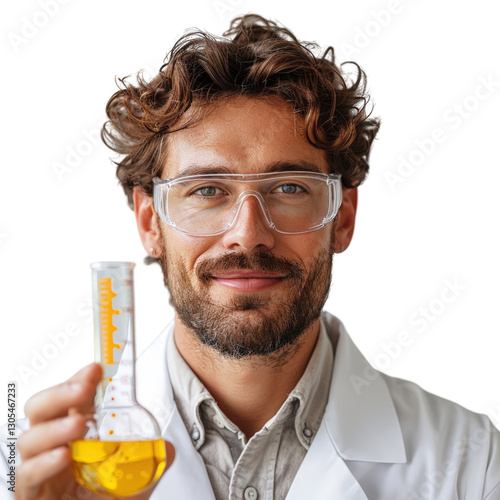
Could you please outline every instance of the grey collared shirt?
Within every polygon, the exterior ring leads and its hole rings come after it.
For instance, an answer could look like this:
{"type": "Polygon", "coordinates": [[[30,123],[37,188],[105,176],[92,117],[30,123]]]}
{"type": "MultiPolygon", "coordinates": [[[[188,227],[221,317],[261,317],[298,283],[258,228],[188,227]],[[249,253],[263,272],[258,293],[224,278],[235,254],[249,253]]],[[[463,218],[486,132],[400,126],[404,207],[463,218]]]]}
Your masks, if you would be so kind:
{"type": "Polygon", "coordinates": [[[203,459],[217,500],[267,500],[284,499],[320,425],[328,399],[333,366],[334,350],[321,321],[320,330],[315,348],[303,375],[275,416],[266,423],[263,428],[248,440],[241,430],[223,414],[212,396],[183,359],[175,345],[174,336],[170,336],[167,352],[168,367],[176,404],[190,434],[194,446],[203,459]]]}

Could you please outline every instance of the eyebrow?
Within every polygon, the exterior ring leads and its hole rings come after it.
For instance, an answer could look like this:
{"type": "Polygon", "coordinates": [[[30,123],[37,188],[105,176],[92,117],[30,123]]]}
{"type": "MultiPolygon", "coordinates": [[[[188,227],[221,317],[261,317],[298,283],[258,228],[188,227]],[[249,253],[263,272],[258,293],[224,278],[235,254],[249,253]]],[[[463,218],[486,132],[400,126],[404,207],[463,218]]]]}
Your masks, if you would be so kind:
{"type": "MultiPolygon", "coordinates": [[[[287,161],[280,161],[269,164],[262,173],[266,173],[288,171],[307,171],[315,173],[324,173],[319,166],[312,162],[305,160],[298,160],[293,162],[287,161]]],[[[189,165],[178,173],[173,179],[181,177],[196,175],[217,174],[236,174],[241,172],[236,172],[227,167],[220,165],[211,165],[189,165]]]]}

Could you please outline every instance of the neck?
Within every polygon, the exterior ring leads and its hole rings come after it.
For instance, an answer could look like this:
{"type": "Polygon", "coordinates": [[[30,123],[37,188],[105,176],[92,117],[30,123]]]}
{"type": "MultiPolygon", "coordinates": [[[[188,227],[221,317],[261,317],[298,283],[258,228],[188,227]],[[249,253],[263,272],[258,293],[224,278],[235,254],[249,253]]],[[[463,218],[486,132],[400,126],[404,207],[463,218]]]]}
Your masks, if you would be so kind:
{"type": "Polygon", "coordinates": [[[175,334],[175,342],[180,353],[188,365],[211,394],[225,415],[238,426],[248,439],[261,429],[267,421],[275,415],[300,379],[306,368],[315,346],[319,332],[319,320],[315,321],[301,336],[293,346],[287,346],[265,358],[256,356],[235,360],[221,355],[216,350],[201,343],[195,335],[176,317],[175,334]]]}

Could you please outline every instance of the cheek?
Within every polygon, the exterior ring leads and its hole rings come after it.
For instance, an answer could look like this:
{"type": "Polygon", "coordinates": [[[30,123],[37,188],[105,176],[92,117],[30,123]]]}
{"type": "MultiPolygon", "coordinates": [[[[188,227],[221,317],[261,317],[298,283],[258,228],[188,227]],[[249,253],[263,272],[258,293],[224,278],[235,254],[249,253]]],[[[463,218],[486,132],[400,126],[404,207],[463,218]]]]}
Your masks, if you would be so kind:
{"type": "Polygon", "coordinates": [[[327,226],[319,230],[294,236],[292,235],[283,235],[284,237],[281,241],[281,245],[275,247],[275,253],[284,257],[288,256],[300,262],[309,270],[314,263],[320,253],[329,253],[333,247],[332,235],[333,236],[332,228],[327,226]],[[294,252],[291,255],[290,251],[294,252]]]}
{"type": "Polygon", "coordinates": [[[198,261],[213,245],[212,238],[205,238],[189,236],[179,232],[174,229],[169,227],[164,234],[164,246],[169,260],[179,263],[181,262],[186,271],[190,273],[198,261]]]}

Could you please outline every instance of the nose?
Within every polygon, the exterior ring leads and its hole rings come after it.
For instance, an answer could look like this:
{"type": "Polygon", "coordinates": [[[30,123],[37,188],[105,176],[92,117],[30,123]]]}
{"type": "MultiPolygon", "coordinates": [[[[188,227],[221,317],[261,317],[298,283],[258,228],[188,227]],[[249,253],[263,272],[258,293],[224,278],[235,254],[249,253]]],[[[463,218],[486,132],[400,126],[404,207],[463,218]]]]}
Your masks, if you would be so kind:
{"type": "Polygon", "coordinates": [[[269,225],[265,214],[257,197],[248,193],[241,201],[240,208],[232,225],[223,235],[222,242],[225,248],[233,250],[240,248],[246,251],[250,251],[259,247],[264,247],[270,250],[274,245],[274,236],[275,232],[269,225]]]}

